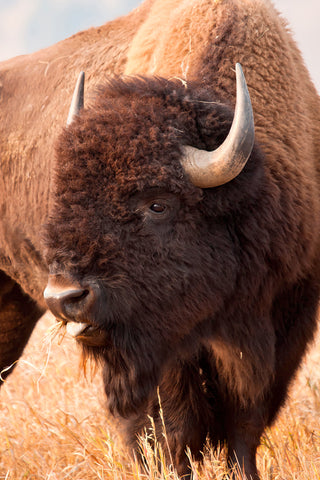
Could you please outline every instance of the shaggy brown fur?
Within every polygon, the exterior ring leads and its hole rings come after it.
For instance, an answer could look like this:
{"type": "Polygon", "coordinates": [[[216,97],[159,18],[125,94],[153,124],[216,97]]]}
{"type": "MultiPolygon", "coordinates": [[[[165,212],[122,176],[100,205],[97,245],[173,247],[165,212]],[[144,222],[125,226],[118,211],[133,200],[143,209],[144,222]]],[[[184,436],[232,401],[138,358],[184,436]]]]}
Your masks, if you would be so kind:
{"type": "MultiPolygon", "coordinates": [[[[100,334],[84,345],[85,352],[104,361],[104,381],[110,411],[119,418],[129,445],[136,449],[136,435],[149,425],[148,416],[153,416],[161,442],[161,425],[157,392],[158,384],[170,450],[179,474],[188,474],[186,446],[198,457],[208,434],[212,442],[227,441],[230,466],[238,459],[248,478],[258,478],[254,457],[262,431],[272,422],[286,396],[287,388],[315,331],[319,286],[320,201],[319,196],[320,102],[292,38],[270,3],[258,0],[153,1],[147,4],[148,13],[129,48],[126,74],[144,74],[143,77],[114,78],[100,87],[94,102],[62,134],[57,142],[55,172],[50,195],[50,212],[44,231],[45,254],[38,242],[21,242],[16,220],[3,244],[23,257],[17,246],[23,244],[26,251],[21,270],[27,281],[21,285],[27,290],[30,257],[42,277],[47,262],[52,278],[65,278],[94,292],[95,303],[88,308],[82,299],[73,311],[75,320],[88,322],[100,334]],[[234,64],[238,61],[242,63],[252,99],[256,128],[256,145],[242,174],[226,185],[203,191],[191,184],[180,164],[184,144],[211,151],[225,139],[232,122],[235,92],[234,64]],[[167,207],[162,215],[152,209],[154,204],[167,207]]],[[[14,261],[8,253],[2,269],[12,276],[14,261]]],[[[40,182],[42,191],[48,192],[41,176],[31,182],[31,193],[40,182]]],[[[41,291],[35,285],[34,299],[41,291]]]]}

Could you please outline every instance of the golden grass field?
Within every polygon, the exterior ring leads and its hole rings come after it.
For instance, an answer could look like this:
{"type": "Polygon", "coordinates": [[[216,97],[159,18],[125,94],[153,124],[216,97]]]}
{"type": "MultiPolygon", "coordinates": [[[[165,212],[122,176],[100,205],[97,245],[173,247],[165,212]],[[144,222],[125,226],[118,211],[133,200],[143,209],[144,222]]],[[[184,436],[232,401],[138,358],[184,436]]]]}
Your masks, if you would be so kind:
{"type": "MultiPolygon", "coordinates": [[[[142,474],[123,448],[114,428],[104,409],[104,396],[99,371],[92,379],[90,374],[86,381],[79,367],[79,351],[73,339],[66,336],[60,345],[57,337],[54,341],[44,340],[54,320],[48,315],[41,320],[17,367],[1,389],[0,400],[0,479],[21,480],[65,480],[89,480],[93,479],[138,480],[149,478],[153,480],[173,480],[179,478],[161,462],[161,451],[155,456],[145,439],[141,440],[150,472],[148,476],[142,474]],[[160,468],[160,474],[156,468],[157,461],[160,468]]],[[[290,397],[274,426],[264,434],[258,454],[258,464],[262,480],[320,480],[320,335],[305,361],[290,391],[290,397]]],[[[193,464],[194,478],[201,480],[222,480],[226,475],[222,449],[220,455],[212,453],[209,448],[205,451],[204,467],[193,464]]]]}

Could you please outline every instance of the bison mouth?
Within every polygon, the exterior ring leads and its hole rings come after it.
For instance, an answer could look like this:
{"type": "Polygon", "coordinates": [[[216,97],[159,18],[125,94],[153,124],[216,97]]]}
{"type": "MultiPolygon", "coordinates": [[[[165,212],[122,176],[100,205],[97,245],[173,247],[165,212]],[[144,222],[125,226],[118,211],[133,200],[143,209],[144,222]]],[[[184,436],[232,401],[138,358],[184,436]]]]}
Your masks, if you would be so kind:
{"type": "Polygon", "coordinates": [[[107,337],[105,332],[100,328],[91,324],[87,323],[82,323],[73,321],[65,322],[66,331],[74,338],[80,343],[88,346],[95,347],[101,347],[106,345],[107,341],[107,337]]]}

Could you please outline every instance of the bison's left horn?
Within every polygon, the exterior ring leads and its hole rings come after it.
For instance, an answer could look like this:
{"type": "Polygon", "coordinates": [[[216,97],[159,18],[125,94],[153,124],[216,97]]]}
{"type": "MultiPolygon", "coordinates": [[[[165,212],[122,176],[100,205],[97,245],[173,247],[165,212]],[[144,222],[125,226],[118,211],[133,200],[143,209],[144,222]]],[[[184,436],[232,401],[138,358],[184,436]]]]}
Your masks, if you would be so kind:
{"type": "Polygon", "coordinates": [[[81,109],[83,108],[84,104],[84,86],[85,74],[82,70],[79,75],[78,78],[74,92],[67,120],[67,125],[70,125],[73,121],[76,115],[78,115],[81,109]]]}
{"type": "Polygon", "coordinates": [[[184,156],[181,161],[183,167],[193,184],[202,188],[206,188],[215,187],[227,183],[236,177],[243,169],[252,151],[254,140],[254,122],[251,102],[244,75],[240,64],[236,64],[237,96],[233,122],[228,135],[222,145],[215,150],[210,152],[202,150],[189,146],[184,147],[184,156]]]}

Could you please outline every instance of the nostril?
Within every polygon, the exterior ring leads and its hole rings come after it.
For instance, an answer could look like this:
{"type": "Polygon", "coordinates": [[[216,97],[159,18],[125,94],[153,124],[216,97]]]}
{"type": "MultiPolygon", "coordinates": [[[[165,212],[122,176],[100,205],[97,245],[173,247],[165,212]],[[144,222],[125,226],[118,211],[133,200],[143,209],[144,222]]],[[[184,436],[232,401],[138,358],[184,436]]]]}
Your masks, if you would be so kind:
{"type": "Polygon", "coordinates": [[[74,290],[70,293],[71,292],[66,292],[65,296],[62,296],[62,300],[63,300],[68,303],[69,301],[72,305],[72,303],[77,303],[81,301],[87,297],[89,293],[89,290],[85,289],[87,290],[74,290]]]}
{"type": "Polygon", "coordinates": [[[90,289],[70,288],[66,288],[55,286],[48,285],[44,292],[44,297],[49,308],[55,316],[68,320],[77,320],[81,317],[86,316],[87,311],[91,303],[90,299],[93,295],[90,289]]]}
{"type": "Polygon", "coordinates": [[[69,316],[74,316],[79,314],[80,310],[84,308],[89,298],[89,289],[84,289],[86,290],[81,290],[73,291],[67,294],[61,298],[62,308],[64,312],[69,316]]]}

